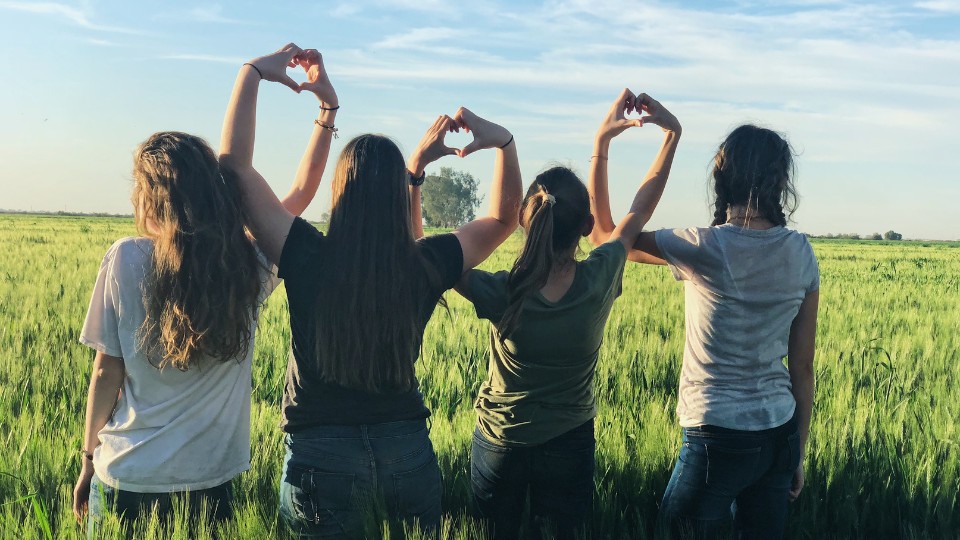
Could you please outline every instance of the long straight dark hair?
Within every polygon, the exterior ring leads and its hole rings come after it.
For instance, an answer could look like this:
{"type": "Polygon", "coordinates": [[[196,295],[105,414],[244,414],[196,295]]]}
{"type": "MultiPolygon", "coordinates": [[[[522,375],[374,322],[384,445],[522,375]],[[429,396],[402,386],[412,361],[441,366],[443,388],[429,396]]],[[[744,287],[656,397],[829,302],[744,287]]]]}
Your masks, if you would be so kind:
{"type": "Polygon", "coordinates": [[[255,307],[260,293],[259,260],[243,229],[245,221],[239,188],[232,174],[222,174],[216,155],[202,138],[179,132],[159,132],[149,137],[135,152],[133,200],[138,231],[153,240],[151,263],[143,289],[146,317],[138,332],[138,342],[151,358],[159,358],[158,368],[169,364],[183,371],[205,356],[222,361],[244,358],[248,350],[255,307]]]}
{"type": "Polygon", "coordinates": [[[408,391],[415,383],[414,363],[420,350],[422,335],[418,312],[418,296],[430,293],[423,288],[435,282],[435,271],[421,256],[414,239],[411,225],[407,174],[403,156],[395,143],[382,135],[367,134],[356,137],[347,144],[338,160],[332,184],[332,204],[326,254],[322,262],[322,281],[316,302],[317,320],[315,369],[322,380],[346,387],[377,393],[408,391]]]}
{"type": "Polygon", "coordinates": [[[741,125],[732,131],[719,147],[714,158],[713,176],[715,203],[713,226],[727,223],[729,206],[742,204],[748,208],[746,218],[764,218],[775,225],[786,226],[788,217],[796,210],[797,196],[792,178],[794,173],[793,151],[784,137],[774,131],[752,125],[741,125]]]}
{"type": "Polygon", "coordinates": [[[582,182],[570,168],[556,166],[538,175],[528,189],[520,211],[520,224],[526,232],[525,245],[509,274],[508,285],[510,293],[509,304],[497,326],[501,342],[505,341],[519,326],[523,302],[546,284],[551,271],[564,255],[575,249],[579,242],[590,214],[588,191],[582,182]]]}

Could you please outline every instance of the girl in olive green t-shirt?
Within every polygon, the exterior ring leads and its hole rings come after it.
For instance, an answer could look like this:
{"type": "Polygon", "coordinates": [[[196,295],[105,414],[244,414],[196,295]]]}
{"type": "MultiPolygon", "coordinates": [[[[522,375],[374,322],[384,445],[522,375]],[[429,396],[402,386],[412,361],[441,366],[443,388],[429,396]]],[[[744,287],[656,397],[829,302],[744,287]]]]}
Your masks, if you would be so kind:
{"type": "MultiPolygon", "coordinates": [[[[592,420],[596,414],[593,380],[604,329],[614,301],[619,295],[626,255],[661,198],[681,129],[675,117],[647,95],[636,96],[626,88],[613,104],[596,137],[607,142],[627,128],[651,123],[661,126],[666,133],[664,143],[634,200],[630,211],[605,243],[593,250],[584,261],[574,259],[581,238],[590,235],[594,225],[587,188],[569,168],[555,167],[540,174],[529,188],[520,210],[520,223],[527,233],[524,249],[511,270],[492,273],[476,270],[466,273],[456,289],[475,305],[478,317],[492,321],[489,374],[477,397],[478,424],[473,438],[471,476],[475,502],[482,517],[492,522],[495,538],[514,538],[519,534],[524,503],[529,489],[532,518],[556,537],[571,537],[586,525],[592,505],[595,440],[592,420]],[[634,110],[650,114],[630,121],[623,116],[634,110]]],[[[606,161],[606,155],[593,156],[606,161]]]]}

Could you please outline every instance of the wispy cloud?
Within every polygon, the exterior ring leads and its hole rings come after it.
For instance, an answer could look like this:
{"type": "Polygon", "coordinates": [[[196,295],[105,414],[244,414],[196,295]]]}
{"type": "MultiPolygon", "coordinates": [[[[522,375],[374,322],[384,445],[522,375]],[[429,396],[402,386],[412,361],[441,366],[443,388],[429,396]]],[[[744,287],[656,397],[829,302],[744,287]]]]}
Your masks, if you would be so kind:
{"type": "Polygon", "coordinates": [[[955,14],[960,14],[960,1],[952,0],[934,0],[930,1],[924,1],[915,3],[914,6],[921,9],[942,13],[955,14]]]}
{"type": "Polygon", "coordinates": [[[436,27],[438,28],[417,28],[405,33],[389,36],[382,40],[373,44],[372,48],[399,49],[417,47],[425,44],[448,40],[458,36],[458,31],[452,28],[436,27]]]}
{"type": "Polygon", "coordinates": [[[239,65],[247,60],[244,58],[238,57],[204,54],[168,54],[157,57],[163,60],[173,60],[199,62],[216,63],[239,65]]]}
{"type": "Polygon", "coordinates": [[[131,34],[143,34],[138,30],[122,27],[94,23],[86,12],[66,4],[50,2],[0,2],[0,9],[32,13],[57,17],[63,19],[77,26],[90,30],[104,32],[131,34]]]}
{"type": "Polygon", "coordinates": [[[84,40],[87,43],[93,45],[104,47],[116,47],[121,45],[117,43],[109,40],[95,38],[89,38],[84,40]]]}
{"type": "Polygon", "coordinates": [[[195,7],[188,12],[188,17],[197,22],[225,24],[248,24],[247,21],[226,16],[223,13],[223,7],[217,3],[211,5],[207,5],[195,7]]]}
{"type": "Polygon", "coordinates": [[[347,2],[343,2],[337,5],[330,13],[331,16],[339,18],[349,17],[358,13],[361,11],[361,7],[355,2],[349,1],[347,2]]]}

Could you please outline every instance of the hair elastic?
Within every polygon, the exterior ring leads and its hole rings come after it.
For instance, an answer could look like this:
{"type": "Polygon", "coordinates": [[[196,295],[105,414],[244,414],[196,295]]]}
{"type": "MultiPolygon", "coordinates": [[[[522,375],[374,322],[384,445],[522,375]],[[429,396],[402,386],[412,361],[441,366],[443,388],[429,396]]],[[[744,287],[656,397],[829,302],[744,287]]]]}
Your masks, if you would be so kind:
{"type": "Polygon", "coordinates": [[[255,70],[258,74],[259,75],[261,80],[264,78],[261,71],[253,64],[251,63],[245,63],[242,65],[249,66],[255,70]]]}
{"type": "Polygon", "coordinates": [[[514,137],[511,133],[511,136],[509,140],[506,143],[499,147],[500,149],[504,149],[505,148],[514,140],[514,137]]]}
{"type": "Polygon", "coordinates": [[[334,111],[339,109],[341,107],[338,105],[334,107],[326,107],[322,105],[319,108],[324,111],[334,111]]]}
{"type": "Polygon", "coordinates": [[[552,206],[556,204],[556,200],[555,196],[551,194],[547,194],[545,200],[550,206],[552,206]]]}

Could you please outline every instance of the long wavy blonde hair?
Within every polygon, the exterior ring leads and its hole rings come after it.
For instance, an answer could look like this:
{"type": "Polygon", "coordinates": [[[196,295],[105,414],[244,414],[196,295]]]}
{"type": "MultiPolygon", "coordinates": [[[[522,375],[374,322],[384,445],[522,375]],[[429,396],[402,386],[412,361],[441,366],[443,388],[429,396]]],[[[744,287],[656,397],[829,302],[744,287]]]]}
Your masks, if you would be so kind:
{"type": "Polygon", "coordinates": [[[184,371],[205,357],[223,361],[244,359],[251,336],[251,326],[261,286],[256,253],[245,232],[240,190],[233,175],[222,174],[216,155],[204,139],[181,132],[158,132],[149,137],[135,152],[133,200],[138,231],[153,240],[152,260],[143,289],[146,318],[139,331],[139,343],[151,359],[160,358],[158,368],[169,365],[184,371]]]}

